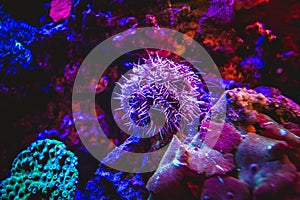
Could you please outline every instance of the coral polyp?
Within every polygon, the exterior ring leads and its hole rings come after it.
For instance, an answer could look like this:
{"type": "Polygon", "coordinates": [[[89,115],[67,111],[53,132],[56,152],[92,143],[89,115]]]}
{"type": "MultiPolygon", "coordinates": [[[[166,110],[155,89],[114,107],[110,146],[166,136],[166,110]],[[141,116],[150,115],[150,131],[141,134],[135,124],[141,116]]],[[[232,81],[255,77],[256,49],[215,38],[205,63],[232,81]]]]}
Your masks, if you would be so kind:
{"type": "Polygon", "coordinates": [[[116,98],[120,100],[120,108],[117,110],[122,110],[126,113],[121,120],[124,119],[129,131],[135,127],[147,127],[144,132],[144,136],[151,136],[159,132],[161,136],[167,133],[176,133],[180,128],[181,120],[183,120],[183,124],[190,124],[198,120],[201,113],[200,105],[205,103],[201,99],[202,94],[201,89],[202,81],[199,72],[195,71],[192,67],[179,63],[175,63],[174,61],[156,56],[144,60],[144,64],[134,64],[132,71],[128,72],[123,78],[124,82],[119,84],[121,89],[116,98]],[[163,121],[166,123],[161,123],[163,121]]]}

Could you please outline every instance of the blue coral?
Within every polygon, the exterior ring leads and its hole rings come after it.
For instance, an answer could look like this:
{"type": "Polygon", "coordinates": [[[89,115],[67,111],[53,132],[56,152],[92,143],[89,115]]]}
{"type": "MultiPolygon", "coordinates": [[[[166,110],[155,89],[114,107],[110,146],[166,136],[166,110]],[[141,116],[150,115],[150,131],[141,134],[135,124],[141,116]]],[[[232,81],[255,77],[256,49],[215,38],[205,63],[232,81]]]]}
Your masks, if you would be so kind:
{"type": "Polygon", "coordinates": [[[29,25],[25,23],[20,21],[16,21],[7,14],[0,10],[0,71],[3,75],[4,72],[6,75],[15,74],[20,70],[26,68],[32,69],[31,63],[32,59],[32,54],[30,50],[30,44],[34,41],[37,30],[36,28],[29,25]]]}
{"type": "Polygon", "coordinates": [[[146,199],[149,193],[147,191],[145,187],[145,182],[140,174],[130,174],[122,172],[115,172],[111,170],[100,164],[100,165],[93,178],[88,182],[86,189],[86,193],[89,198],[87,199],[102,199],[100,200],[112,199],[139,200],[146,199]]]}
{"type": "Polygon", "coordinates": [[[252,56],[245,58],[241,63],[242,67],[245,68],[249,67],[254,70],[256,69],[260,69],[264,68],[264,63],[263,59],[259,56],[253,56],[252,54],[252,56]]]}
{"type": "Polygon", "coordinates": [[[46,140],[38,140],[30,145],[27,149],[18,154],[12,164],[11,175],[0,183],[0,199],[73,199],[75,194],[76,187],[78,176],[78,172],[76,168],[78,163],[77,158],[72,152],[68,151],[63,143],[56,140],[44,139],[46,140]]]}

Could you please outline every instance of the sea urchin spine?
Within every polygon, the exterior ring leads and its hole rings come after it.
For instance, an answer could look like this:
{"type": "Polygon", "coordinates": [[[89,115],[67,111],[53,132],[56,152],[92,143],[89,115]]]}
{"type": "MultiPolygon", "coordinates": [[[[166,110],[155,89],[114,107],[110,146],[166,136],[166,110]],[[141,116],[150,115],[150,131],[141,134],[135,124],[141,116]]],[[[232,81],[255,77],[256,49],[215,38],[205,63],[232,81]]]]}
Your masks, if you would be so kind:
{"type": "Polygon", "coordinates": [[[116,93],[117,97],[115,98],[120,100],[120,107],[116,110],[123,110],[125,113],[121,120],[127,126],[128,130],[134,130],[135,127],[144,128],[143,133],[139,133],[143,137],[147,136],[148,137],[158,133],[162,136],[166,134],[173,134],[180,130],[181,119],[184,124],[190,124],[199,119],[201,112],[200,105],[205,103],[201,101],[201,94],[200,90],[202,82],[199,74],[190,67],[186,65],[176,63],[171,60],[158,57],[146,58],[144,64],[134,64],[132,70],[123,76],[123,83],[119,83],[120,89],[120,93],[116,93]],[[159,120],[164,122],[164,124],[156,124],[159,120]],[[164,119],[161,118],[160,114],[164,115],[164,119]],[[158,116],[154,114],[158,112],[158,116]]]}

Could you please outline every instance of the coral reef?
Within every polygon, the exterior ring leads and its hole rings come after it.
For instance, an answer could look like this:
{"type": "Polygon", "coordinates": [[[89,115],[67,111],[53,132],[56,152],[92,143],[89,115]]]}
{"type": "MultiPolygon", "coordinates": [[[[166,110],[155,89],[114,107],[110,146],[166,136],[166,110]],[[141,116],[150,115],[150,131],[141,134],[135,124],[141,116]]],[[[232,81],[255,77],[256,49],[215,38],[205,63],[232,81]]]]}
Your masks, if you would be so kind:
{"type": "MultiPolygon", "coordinates": [[[[300,131],[299,82],[300,3],[296,0],[203,0],[195,1],[173,0],[156,0],[144,1],[128,0],[98,1],[68,0],[24,1],[1,1],[0,10],[0,107],[2,132],[0,140],[0,190],[0,199],[148,199],[228,199],[256,199],[300,200],[300,150],[299,143],[300,131]],[[106,166],[91,156],[80,140],[74,122],[78,123],[81,134],[93,145],[100,143],[95,124],[91,123],[91,113],[82,113],[82,107],[75,105],[72,113],[72,91],[77,72],[86,68],[80,65],[92,49],[107,38],[126,30],[133,30],[139,27],[169,28],[180,32],[197,41],[209,52],[225,80],[216,80],[213,74],[204,74],[209,78],[206,84],[202,79],[202,72],[197,71],[180,57],[185,53],[197,54],[193,47],[185,48],[181,41],[169,38],[176,49],[175,55],[168,51],[148,49],[126,53],[111,64],[99,80],[89,78],[89,73],[84,78],[90,85],[89,90],[81,89],[83,95],[96,89],[96,103],[87,101],[83,106],[94,107],[100,125],[112,144],[108,147],[112,151],[103,161],[118,163],[130,152],[146,153],[155,151],[171,142],[156,171],[151,173],[139,174],[121,172],[106,166]],[[156,125],[141,134],[160,133],[148,139],[130,136],[118,127],[117,122],[121,117],[129,126],[148,127],[151,118],[156,125]],[[126,112],[111,110],[110,97],[116,84],[123,75],[126,79],[120,91],[120,108],[126,112]],[[175,135],[181,120],[194,125],[194,118],[198,124],[187,131],[187,139],[180,141],[175,135]],[[205,87],[207,83],[217,87],[224,84],[227,91],[219,98],[205,87]],[[226,116],[226,123],[209,121],[212,115],[226,116]],[[182,91],[175,82],[182,82],[187,91],[182,91]],[[19,152],[32,143],[30,147],[20,153],[19,152]]],[[[136,43],[150,38],[159,43],[166,42],[154,34],[147,34],[141,38],[136,38],[136,43]]],[[[113,47],[121,48],[126,45],[124,36],[114,39],[113,47]]],[[[142,165],[137,161],[128,162],[128,166],[137,171],[142,165]]],[[[146,156],[143,161],[151,162],[146,156]]]]}
{"type": "Polygon", "coordinates": [[[12,164],[11,175],[0,183],[1,199],[13,199],[11,198],[26,199],[32,198],[39,199],[73,199],[75,193],[78,174],[76,167],[78,163],[77,158],[72,152],[68,151],[63,143],[55,140],[46,139],[44,140],[38,140],[30,145],[27,149],[19,153],[12,164]]]}
{"type": "Polygon", "coordinates": [[[266,96],[253,90],[248,90],[244,88],[237,88],[226,91],[221,98],[211,109],[209,113],[215,113],[220,114],[219,110],[227,104],[226,119],[229,123],[222,124],[217,122],[209,122],[210,114],[202,121],[200,130],[191,141],[184,145],[175,137],[170,145],[154,175],[150,178],[147,185],[147,189],[151,192],[154,199],[162,197],[166,198],[173,195],[167,192],[175,188],[180,193],[174,195],[174,199],[180,195],[184,195],[189,200],[201,195],[201,199],[217,199],[226,198],[249,199],[262,199],[271,198],[282,199],[295,198],[298,193],[298,189],[292,189],[297,183],[297,168],[299,165],[299,137],[289,130],[284,128],[284,126],[295,132],[299,127],[295,123],[289,122],[282,125],[279,124],[264,113],[274,114],[271,109],[272,101],[271,97],[275,98],[282,93],[278,90],[266,87],[261,87],[259,91],[269,92],[266,96]],[[196,187],[201,187],[200,192],[193,193],[190,184],[188,184],[187,178],[202,177],[204,176],[204,181],[196,183],[196,187]],[[227,185],[221,186],[222,192],[215,193],[210,187],[206,188],[205,184],[214,183],[223,185],[226,179],[233,182],[227,185]],[[229,165],[234,161],[227,152],[232,152],[236,155],[234,160],[237,165],[238,176],[235,176],[233,171],[235,165],[229,165]],[[173,177],[166,180],[161,177],[173,177]],[[219,152],[225,152],[224,156],[219,152]],[[221,178],[226,174],[225,179],[221,178]],[[213,178],[208,178],[211,176],[216,176],[213,178]]]}

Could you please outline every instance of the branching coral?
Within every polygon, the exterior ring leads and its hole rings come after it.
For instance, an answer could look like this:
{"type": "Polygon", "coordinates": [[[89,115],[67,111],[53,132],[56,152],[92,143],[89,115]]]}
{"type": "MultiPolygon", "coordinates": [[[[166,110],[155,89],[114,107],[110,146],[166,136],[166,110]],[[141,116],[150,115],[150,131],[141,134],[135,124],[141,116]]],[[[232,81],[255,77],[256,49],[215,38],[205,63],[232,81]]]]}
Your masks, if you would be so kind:
{"type": "Polygon", "coordinates": [[[72,152],[68,151],[63,143],[55,140],[46,139],[44,140],[38,140],[30,145],[27,149],[23,151],[17,156],[13,162],[10,177],[2,181],[0,185],[1,199],[10,199],[14,198],[23,199],[33,198],[38,199],[73,199],[75,192],[78,175],[76,167],[78,163],[77,158],[72,152]]]}
{"type": "Polygon", "coordinates": [[[223,78],[223,79],[233,81],[240,83],[244,80],[243,74],[237,69],[238,64],[240,63],[242,59],[240,57],[236,56],[234,56],[229,63],[227,63],[222,67],[220,69],[221,74],[223,78]]]}

